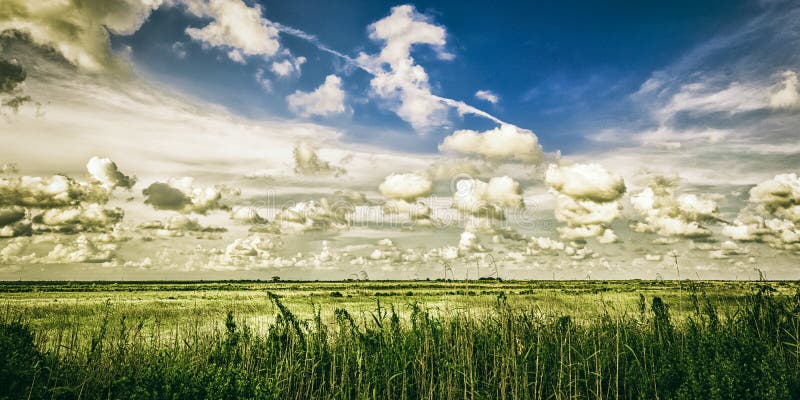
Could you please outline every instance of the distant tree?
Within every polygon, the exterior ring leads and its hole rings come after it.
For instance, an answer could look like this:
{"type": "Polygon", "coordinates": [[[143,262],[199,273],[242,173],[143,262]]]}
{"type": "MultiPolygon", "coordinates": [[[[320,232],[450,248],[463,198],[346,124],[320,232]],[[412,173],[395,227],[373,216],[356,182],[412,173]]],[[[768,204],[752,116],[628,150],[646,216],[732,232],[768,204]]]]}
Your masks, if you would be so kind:
{"type": "Polygon", "coordinates": [[[271,278],[273,282],[280,282],[281,280],[281,278],[280,277],[276,275],[277,276],[272,276],[272,278],[271,278]]]}

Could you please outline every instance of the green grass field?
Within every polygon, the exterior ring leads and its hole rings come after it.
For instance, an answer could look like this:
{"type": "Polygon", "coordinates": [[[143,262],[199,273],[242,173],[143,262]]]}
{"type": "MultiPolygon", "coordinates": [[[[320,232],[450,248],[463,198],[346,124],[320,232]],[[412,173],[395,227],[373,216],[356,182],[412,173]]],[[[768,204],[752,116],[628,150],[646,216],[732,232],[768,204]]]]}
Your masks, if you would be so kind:
{"type": "Polygon", "coordinates": [[[0,362],[0,398],[167,398],[172,399],[227,398],[338,398],[424,399],[565,398],[693,399],[800,398],[800,303],[798,282],[664,281],[538,281],[512,282],[484,281],[354,281],[340,282],[10,282],[0,283],[0,362]]]}

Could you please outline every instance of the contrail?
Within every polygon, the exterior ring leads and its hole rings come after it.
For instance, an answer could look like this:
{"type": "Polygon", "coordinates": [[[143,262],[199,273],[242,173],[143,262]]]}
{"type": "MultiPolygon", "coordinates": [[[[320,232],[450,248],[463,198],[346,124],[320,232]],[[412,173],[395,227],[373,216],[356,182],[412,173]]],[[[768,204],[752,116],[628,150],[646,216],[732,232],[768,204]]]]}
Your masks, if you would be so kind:
{"type": "MultiPolygon", "coordinates": [[[[326,52],[342,59],[349,64],[362,70],[373,76],[381,75],[380,71],[376,71],[369,66],[365,65],[354,58],[329,47],[322,42],[315,35],[309,34],[301,30],[275,22],[270,22],[281,32],[302,39],[312,44],[320,50],[326,52]]],[[[456,109],[460,115],[471,114],[483,117],[501,125],[510,125],[489,113],[461,101],[435,95],[431,95],[435,100],[443,104],[456,109]]]]}
{"type": "Polygon", "coordinates": [[[309,34],[301,30],[271,21],[272,25],[277,28],[280,32],[291,35],[304,40],[312,44],[320,50],[338,57],[344,60],[349,64],[358,68],[374,76],[375,76],[379,73],[377,72],[359,62],[356,59],[329,47],[320,41],[315,35],[309,34]]]}
{"type": "Polygon", "coordinates": [[[468,104],[462,101],[456,100],[435,95],[432,95],[433,98],[440,102],[444,104],[456,108],[460,115],[467,114],[472,114],[486,118],[496,123],[504,125],[511,125],[486,112],[468,104]]]}

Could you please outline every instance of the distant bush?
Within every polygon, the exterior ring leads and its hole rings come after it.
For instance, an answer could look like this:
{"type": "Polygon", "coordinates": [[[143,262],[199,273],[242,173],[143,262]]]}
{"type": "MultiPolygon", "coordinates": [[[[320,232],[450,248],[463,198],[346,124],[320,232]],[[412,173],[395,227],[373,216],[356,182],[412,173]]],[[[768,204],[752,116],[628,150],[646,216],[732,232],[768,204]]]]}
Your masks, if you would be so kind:
{"type": "Polygon", "coordinates": [[[337,291],[332,291],[334,292],[330,292],[329,296],[333,298],[339,298],[343,297],[343,294],[341,292],[337,291]]]}

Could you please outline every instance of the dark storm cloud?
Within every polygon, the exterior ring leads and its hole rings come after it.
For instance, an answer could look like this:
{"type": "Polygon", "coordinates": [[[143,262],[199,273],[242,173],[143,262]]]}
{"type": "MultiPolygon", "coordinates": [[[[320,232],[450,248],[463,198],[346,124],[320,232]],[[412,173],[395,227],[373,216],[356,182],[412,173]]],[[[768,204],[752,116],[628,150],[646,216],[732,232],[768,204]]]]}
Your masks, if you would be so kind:
{"type": "Polygon", "coordinates": [[[12,93],[18,86],[21,83],[26,79],[27,75],[23,67],[17,64],[16,62],[0,59],[0,93],[12,93]]]}
{"type": "Polygon", "coordinates": [[[182,191],[173,187],[165,183],[157,182],[152,184],[147,188],[143,190],[143,195],[146,196],[145,203],[152,205],[155,209],[164,210],[181,210],[192,203],[191,199],[186,196],[182,191]]]}
{"type": "Polygon", "coordinates": [[[11,207],[4,207],[0,208],[0,227],[8,225],[16,222],[24,218],[26,214],[24,207],[14,206],[11,207]]]}

